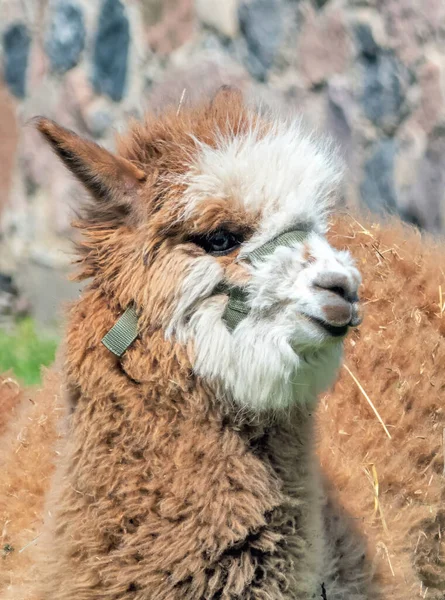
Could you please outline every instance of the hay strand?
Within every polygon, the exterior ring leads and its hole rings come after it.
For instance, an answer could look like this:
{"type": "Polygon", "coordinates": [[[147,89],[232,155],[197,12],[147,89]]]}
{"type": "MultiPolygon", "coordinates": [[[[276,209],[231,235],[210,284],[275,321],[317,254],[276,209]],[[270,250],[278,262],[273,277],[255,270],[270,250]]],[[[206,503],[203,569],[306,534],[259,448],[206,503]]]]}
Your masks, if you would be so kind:
{"type": "Polygon", "coordinates": [[[386,426],[377,410],[375,406],[359,381],[346,364],[342,364],[351,377],[368,403],[372,409],[377,418],[381,424],[385,432],[389,439],[392,439],[390,434],[386,426]]]}

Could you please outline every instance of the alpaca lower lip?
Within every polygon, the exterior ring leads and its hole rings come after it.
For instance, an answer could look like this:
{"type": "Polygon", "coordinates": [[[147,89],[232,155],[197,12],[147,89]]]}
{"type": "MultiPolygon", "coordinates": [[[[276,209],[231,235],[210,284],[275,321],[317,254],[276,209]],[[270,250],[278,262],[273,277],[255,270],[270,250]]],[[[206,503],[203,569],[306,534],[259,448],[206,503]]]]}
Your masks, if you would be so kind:
{"type": "Polygon", "coordinates": [[[310,320],[322,328],[333,337],[340,337],[345,336],[349,328],[349,324],[344,325],[340,326],[336,326],[328,323],[320,319],[313,317],[309,317],[310,320]]]}

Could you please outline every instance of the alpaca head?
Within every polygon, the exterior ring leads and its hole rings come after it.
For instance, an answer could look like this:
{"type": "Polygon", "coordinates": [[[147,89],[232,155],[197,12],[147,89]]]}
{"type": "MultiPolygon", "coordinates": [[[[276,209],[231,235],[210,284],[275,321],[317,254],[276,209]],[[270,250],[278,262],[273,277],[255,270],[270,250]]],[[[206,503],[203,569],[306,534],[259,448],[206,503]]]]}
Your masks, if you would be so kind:
{"type": "Polygon", "coordinates": [[[140,335],[161,329],[166,339],[185,346],[193,368],[222,398],[257,411],[284,408],[295,402],[307,401],[332,382],[339,364],[343,338],[349,326],[357,324],[357,291],[361,279],[348,253],[335,251],[324,238],[327,216],[341,181],[341,173],[331,148],[304,133],[299,123],[267,119],[246,109],[238,94],[223,89],[209,104],[199,108],[168,112],[160,118],[148,118],[143,125],[134,124],[126,137],[120,140],[117,156],[43,118],[36,125],[66,165],[85,186],[93,198],[79,223],[85,238],[80,247],[83,277],[92,277],[109,305],[121,312],[133,303],[138,313],[140,335]],[[248,313],[232,331],[223,319],[230,286],[244,289],[248,313]],[[261,258],[252,252],[283,233],[296,230],[304,233],[294,241],[278,246],[261,258]]]}

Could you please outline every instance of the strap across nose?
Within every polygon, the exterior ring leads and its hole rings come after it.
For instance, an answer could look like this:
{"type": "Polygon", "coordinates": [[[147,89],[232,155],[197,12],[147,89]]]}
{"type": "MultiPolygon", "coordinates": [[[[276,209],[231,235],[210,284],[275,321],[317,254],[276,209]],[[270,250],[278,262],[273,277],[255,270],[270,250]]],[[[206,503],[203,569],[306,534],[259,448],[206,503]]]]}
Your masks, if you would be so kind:
{"type": "MultiPolygon", "coordinates": [[[[223,315],[223,320],[226,324],[228,329],[232,332],[242,320],[246,318],[250,311],[247,301],[248,296],[246,290],[237,286],[229,286],[226,284],[220,284],[215,290],[216,294],[224,293],[230,297],[223,315]]],[[[290,230],[279,235],[242,257],[240,258],[250,263],[256,260],[260,260],[268,256],[274,252],[277,247],[282,246],[290,247],[293,243],[302,243],[308,237],[308,232],[303,230],[290,230]]]]}
{"type": "Polygon", "coordinates": [[[302,243],[308,236],[308,231],[302,230],[290,230],[281,234],[249,253],[244,257],[241,258],[251,263],[255,260],[261,259],[273,253],[277,247],[282,246],[290,247],[294,243],[302,243]]]}

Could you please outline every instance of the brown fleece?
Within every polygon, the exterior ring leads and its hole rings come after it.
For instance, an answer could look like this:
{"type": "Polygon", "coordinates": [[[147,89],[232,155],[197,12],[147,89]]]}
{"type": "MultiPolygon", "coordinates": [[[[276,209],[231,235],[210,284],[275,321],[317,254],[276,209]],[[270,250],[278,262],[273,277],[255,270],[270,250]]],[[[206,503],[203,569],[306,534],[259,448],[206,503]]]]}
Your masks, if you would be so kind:
{"type": "Polygon", "coordinates": [[[3,433],[8,423],[16,417],[17,407],[19,406],[22,395],[22,390],[12,374],[0,375],[0,389],[1,391],[0,395],[1,401],[0,408],[1,406],[0,415],[0,435],[3,433]]]}
{"type": "Polygon", "coordinates": [[[445,392],[445,304],[440,308],[440,285],[445,299],[445,247],[394,221],[385,225],[365,223],[362,227],[355,219],[347,218],[335,224],[331,238],[332,244],[351,250],[365,279],[361,292],[365,317],[364,322],[346,341],[345,362],[375,405],[391,436],[390,440],[355,382],[344,367],[333,392],[323,399],[319,408],[319,455],[325,471],[338,491],[343,505],[347,510],[361,519],[361,530],[376,543],[379,569],[383,576],[386,598],[403,599],[421,597],[442,600],[445,587],[444,543],[442,536],[444,523],[443,498],[443,433],[445,426],[444,396],[445,392]],[[375,475],[378,483],[378,505],[375,504],[375,475]]]}
{"type": "MultiPolygon", "coordinates": [[[[25,585],[32,582],[34,561],[32,550],[42,530],[44,498],[50,484],[56,452],[56,444],[59,433],[58,424],[62,423],[65,410],[60,398],[60,388],[59,377],[53,372],[45,376],[45,388],[36,392],[26,390],[21,395],[21,400],[9,414],[9,419],[0,439],[0,520],[1,545],[0,550],[2,554],[0,573],[0,597],[19,599],[28,597],[30,588],[25,585]]],[[[0,387],[0,406],[2,410],[8,398],[7,385],[0,387]]]]}
{"type": "MultiPolygon", "coordinates": [[[[5,483],[0,491],[0,516],[11,523],[4,536],[5,542],[20,546],[25,533],[35,542],[21,553],[9,552],[5,558],[9,576],[0,575],[5,598],[49,600],[205,599],[284,600],[321,597],[325,588],[327,600],[416,597],[420,576],[440,580],[440,564],[433,564],[435,520],[440,504],[440,489],[443,375],[443,320],[438,316],[439,286],[444,266],[443,249],[422,242],[416,234],[397,226],[364,229],[355,222],[344,218],[333,228],[332,242],[353,252],[365,279],[363,294],[368,315],[362,328],[347,340],[347,363],[375,403],[391,434],[390,441],[348,373],[343,371],[335,391],[321,400],[318,424],[319,454],[330,493],[318,488],[313,450],[316,437],[310,414],[300,406],[272,425],[265,418],[246,423],[216,398],[206,384],[193,374],[189,350],[165,339],[164,329],[174,307],[175,296],[194,252],[183,241],[197,229],[196,223],[178,221],[180,189],[167,182],[167,172],[186,170],[192,148],[185,133],[189,131],[211,144],[215,122],[227,127],[227,111],[233,111],[231,127],[243,125],[238,99],[224,98],[224,112],[217,98],[212,106],[151,122],[146,128],[135,126],[122,148],[124,158],[143,171],[149,162],[156,166],[128,190],[118,177],[112,191],[106,186],[79,224],[85,236],[80,276],[94,276],[80,300],[70,309],[64,375],[69,416],[42,529],[40,520],[42,496],[54,459],[57,413],[52,392],[34,410],[45,418],[31,423],[28,445],[17,447],[18,419],[10,423],[10,431],[0,439],[5,483]],[[131,299],[141,313],[142,335],[119,361],[99,342],[131,299]],[[364,554],[364,536],[372,540],[368,558],[364,554]],[[25,507],[11,486],[30,498],[25,507]],[[36,555],[37,572],[30,568],[31,554],[36,555]]],[[[83,178],[94,172],[94,152],[79,153],[72,172],[83,178]]],[[[79,140],[56,125],[57,153],[75,152],[79,140]]],[[[257,215],[242,215],[243,224],[253,229],[257,215]]],[[[218,218],[216,210],[208,221],[202,216],[202,232],[218,218]]],[[[234,268],[225,257],[220,262],[227,271],[234,268]]]]}

